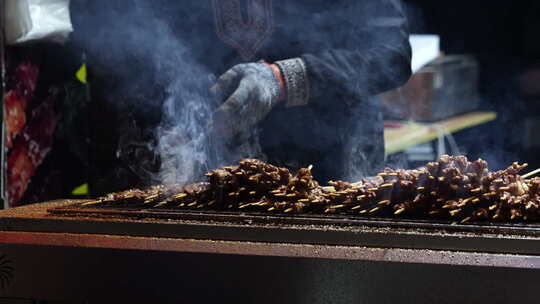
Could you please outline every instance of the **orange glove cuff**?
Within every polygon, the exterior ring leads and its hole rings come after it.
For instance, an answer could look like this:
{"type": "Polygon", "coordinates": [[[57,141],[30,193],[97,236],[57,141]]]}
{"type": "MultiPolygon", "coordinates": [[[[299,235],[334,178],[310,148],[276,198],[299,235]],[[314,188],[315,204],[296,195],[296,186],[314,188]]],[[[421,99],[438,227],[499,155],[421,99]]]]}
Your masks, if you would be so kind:
{"type": "Polygon", "coordinates": [[[280,85],[280,89],[279,100],[284,100],[286,96],[285,95],[285,81],[281,72],[278,66],[274,64],[266,63],[268,62],[262,62],[271,68],[274,74],[280,85]]]}

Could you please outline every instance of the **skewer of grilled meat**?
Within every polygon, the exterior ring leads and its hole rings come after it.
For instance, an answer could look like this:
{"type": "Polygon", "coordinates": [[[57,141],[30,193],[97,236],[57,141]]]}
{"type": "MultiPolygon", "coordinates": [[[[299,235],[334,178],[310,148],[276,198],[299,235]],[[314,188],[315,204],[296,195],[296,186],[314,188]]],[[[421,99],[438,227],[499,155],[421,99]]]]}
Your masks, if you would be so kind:
{"type": "Polygon", "coordinates": [[[145,190],[131,190],[107,195],[97,200],[82,205],[89,206],[142,206],[150,208],[176,208],[224,210],[295,213],[342,213],[366,216],[381,216],[447,219],[458,222],[487,221],[535,221],[540,219],[540,178],[524,179],[518,174],[527,166],[515,163],[506,169],[494,172],[489,171],[486,161],[480,159],[470,163],[465,156],[442,156],[438,161],[428,163],[425,167],[414,170],[396,170],[388,168],[376,176],[353,183],[342,181],[329,181],[330,187],[322,187],[312,178],[311,167],[301,169],[294,175],[287,169],[274,166],[255,159],[244,159],[236,166],[229,166],[207,172],[207,182],[193,184],[185,187],[175,186],[155,186],[145,190]]]}

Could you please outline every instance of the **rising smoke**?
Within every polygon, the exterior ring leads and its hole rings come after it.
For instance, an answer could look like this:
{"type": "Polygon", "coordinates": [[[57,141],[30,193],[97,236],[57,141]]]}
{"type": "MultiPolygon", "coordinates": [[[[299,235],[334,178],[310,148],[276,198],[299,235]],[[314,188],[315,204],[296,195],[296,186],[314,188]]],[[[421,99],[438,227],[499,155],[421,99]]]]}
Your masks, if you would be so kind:
{"type": "Polygon", "coordinates": [[[215,76],[207,71],[203,66],[196,61],[186,42],[180,40],[171,28],[159,20],[152,20],[153,25],[148,27],[155,31],[155,36],[152,46],[157,50],[149,63],[160,76],[165,93],[162,109],[162,115],[161,122],[155,132],[156,143],[155,152],[159,157],[161,163],[160,168],[155,177],[158,182],[165,184],[186,184],[200,178],[201,173],[224,162],[216,153],[212,153],[220,144],[211,133],[212,113],[216,106],[216,101],[209,93],[209,89],[215,80],[215,76]]]}
{"type": "MultiPolygon", "coordinates": [[[[139,43],[139,49],[148,60],[145,63],[145,68],[153,71],[156,84],[163,90],[161,105],[161,120],[155,131],[153,140],[142,143],[132,138],[125,139],[128,145],[143,145],[152,150],[160,163],[158,172],[152,173],[140,164],[145,160],[136,160],[131,167],[135,171],[140,173],[141,177],[162,184],[187,184],[201,179],[203,173],[211,169],[239,160],[240,158],[261,155],[259,145],[250,131],[242,135],[234,145],[227,144],[232,140],[218,137],[212,124],[212,115],[219,105],[218,97],[211,94],[209,89],[215,84],[216,76],[202,63],[196,57],[191,46],[195,41],[183,41],[177,31],[183,29],[175,29],[158,17],[147,16],[144,23],[130,29],[134,39],[142,39],[139,43]]],[[[144,6],[140,0],[140,12],[147,15],[151,8],[144,6]]],[[[146,6],[151,5],[146,1],[146,6]]]]}
{"type": "Polygon", "coordinates": [[[217,107],[216,97],[210,95],[209,89],[215,82],[216,76],[200,63],[191,46],[198,41],[182,41],[181,31],[187,29],[177,28],[170,21],[175,18],[174,11],[169,11],[167,1],[154,1],[140,0],[118,1],[81,0],[71,2],[75,29],[74,42],[90,53],[91,60],[90,65],[103,83],[100,89],[108,102],[105,106],[113,108],[118,114],[119,124],[111,133],[117,133],[118,142],[117,159],[142,179],[144,184],[162,183],[167,184],[177,183],[184,184],[200,179],[205,170],[224,164],[227,154],[214,152],[223,147],[224,142],[210,134],[212,113],[217,107]]]}
{"type": "MultiPolygon", "coordinates": [[[[90,14],[104,14],[93,24],[80,24],[92,28],[91,34],[85,35],[96,42],[93,47],[108,73],[119,70],[117,80],[107,79],[115,104],[123,103],[126,96],[139,96],[119,110],[127,121],[132,109],[143,117],[153,115],[157,107],[160,114],[152,128],[140,124],[136,116],[120,133],[121,143],[118,155],[135,172],[154,183],[186,183],[199,179],[201,172],[228,163],[234,163],[239,157],[260,156],[260,146],[256,141],[242,140],[247,145],[228,145],[221,139],[212,135],[210,122],[217,103],[208,92],[216,76],[209,72],[223,73],[223,66],[231,67],[238,62],[235,49],[215,51],[216,44],[211,39],[217,39],[214,26],[200,15],[213,13],[207,1],[178,3],[168,0],[127,0],[123,1],[79,0],[90,14]],[[182,33],[190,31],[194,24],[209,27],[207,40],[193,35],[184,42],[182,33]],[[141,172],[145,162],[133,156],[153,154],[159,164],[141,172]],[[137,130],[153,129],[152,140],[148,134],[140,135],[137,130]],[[126,150],[147,151],[152,153],[125,153],[126,150]]],[[[353,57],[348,51],[325,54],[337,63],[330,78],[322,71],[318,89],[310,91],[314,106],[303,109],[288,109],[268,118],[261,130],[261,138],[272,163],[280,162],[292,168],[314,164],[319,178],[357,178],[375,170],[382,162],[382,122],[376,102],[369,102],[367,97],[395,86],[408,76],[406,61],[408,52],[402,42],[407,33],[395,30],[402,20],[394,7],[398,1],[368,1],[364,4],[349,0],[336,2],[319,0],[312,3],[297,4],[291,1],[280,1],[278,13],[294,16],[306,16],[306,10],[311,13],[309,23],[303,18],[290,18],[285,26],[277,27],[270,51],[265,59],[272,61],[295,57],[307,51],[332,50],[335,45],[345,46],[359,55],[353,57]],[[339,174],[330,174],[330,169],[342,164],[335,161],[336,157],[346,163],[339,174]],[[381,18],[369,23],[371,12],[385,17],[388,9],[389,18],[381,18]],[[343,142],[354,132],[359,134],[344,147],[343,142]],[[348,6],[366,9],[349,10],[348,6]],[[370,159],[370,155],[377,155],[377,160],[370,159]]],[[[325,62],[312,55],[313,63],[325,67],[325,62]]],[[[243,139],[259,138],[248,133],[243,139]]]]}

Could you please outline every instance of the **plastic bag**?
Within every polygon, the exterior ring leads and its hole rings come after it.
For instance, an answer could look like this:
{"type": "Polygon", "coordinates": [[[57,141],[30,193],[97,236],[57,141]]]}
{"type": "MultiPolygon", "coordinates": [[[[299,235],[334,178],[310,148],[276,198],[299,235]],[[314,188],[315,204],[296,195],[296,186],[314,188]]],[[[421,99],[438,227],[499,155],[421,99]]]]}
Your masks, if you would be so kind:
{"type": "Polygon", "coordinates": [[[69,12],[69,0],[6,0],[6,5],[5,9],[6,17],[6,40],[8,45],[39,41],[52,41],[62,43],[73,30],[69,12]]]}

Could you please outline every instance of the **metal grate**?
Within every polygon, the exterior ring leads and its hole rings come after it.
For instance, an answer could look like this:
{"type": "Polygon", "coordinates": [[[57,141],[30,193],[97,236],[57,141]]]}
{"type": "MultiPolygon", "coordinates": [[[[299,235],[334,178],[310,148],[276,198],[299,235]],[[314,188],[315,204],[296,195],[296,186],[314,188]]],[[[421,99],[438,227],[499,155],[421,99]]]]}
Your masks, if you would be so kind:
{"type": "Polygon", "coordinates": [[[540,236],[540,224],[510,223],[477,223],[459,224],[448,221],[441,221],[399,218],[400,219],[377,217],[363,217],[346,214],[274,214],[255,212],[202,210],[184,210],[165,208],[146,208],[128,207],[124,208],[106,207],[82,207],[80,202],[72,205],[54,208],[47,210],[50,214],[66,216],[86,216],[99,218],[108,217],[114,217],[136,219],[157,219],[188,220],[208,222],[239,223],[252,223],[303,226],[307,227],[312,225],[342,227],[368,226],[370,227],[407,229],[436,230],[477,233],[498,233],[510,235],[521,235],[540,236]]]}

